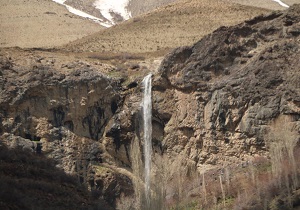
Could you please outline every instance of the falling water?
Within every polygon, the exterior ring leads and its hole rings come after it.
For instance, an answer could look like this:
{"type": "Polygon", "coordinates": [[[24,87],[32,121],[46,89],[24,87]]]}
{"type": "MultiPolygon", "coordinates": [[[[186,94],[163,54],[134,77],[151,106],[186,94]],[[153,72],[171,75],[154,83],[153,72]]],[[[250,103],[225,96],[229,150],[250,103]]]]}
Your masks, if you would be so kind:
{"type": "Polygon", "coordinates": [[[143,80],[144,91],[143,96],[143,101],[142,105],[143,109],[143,124],[144,130],[143,134],[144,140],[144,148],[145,168],[145,194],[147,205],[148,206],[150,206],[150,178],[151,164],[151,160],[152,146],[151,148],[152,142],[151,144],[152,136],[152,111],[151,90],[151,74],[148,74],[143,80]]]}

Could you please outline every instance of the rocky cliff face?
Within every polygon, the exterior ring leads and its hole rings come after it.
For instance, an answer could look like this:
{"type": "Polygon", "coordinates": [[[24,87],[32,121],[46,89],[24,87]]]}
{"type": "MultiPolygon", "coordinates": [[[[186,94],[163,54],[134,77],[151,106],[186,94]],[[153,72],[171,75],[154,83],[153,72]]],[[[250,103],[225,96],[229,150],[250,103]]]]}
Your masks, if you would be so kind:
{"type": "MultiPolygon", "coordinates": [[[[300,46],[300,6],[296,5],[284,12],[274,12],[266,16],[260,16],[233,27],[222,27],[190,47],[179,48],[166,56],[159,69],[153,76],[153,146],[156,157],[165,154],[172,163],[180,159],[180,165],[185,166],[186,173],[232,163],[239,164],[256,156],[268,156],[269,133],[273,123],[282,118],[299,138],[300,132],[300,62],[299,58],[300,46]]],[[[132,169],[132,143],[134,139],[140,139],[140,108],[141,96],[140,77],[123,90],[118,80],[110,79],[102,73],[113,67],[79,62],[63,63],[59,61],[34,56],[20,61],[17,57],[12,57],[2,52],[0,63],[1,94],[0,103],[0,129],[1,139],[11,146],[17,145],[30,150],[43,153],[58,161],[58,165],[68,172],[77,174],[80,181],[86,183],[91,190],[95,190],[114,206],[116,198],[123,193],[128,194],[132,193],[131,178],[133,178],[132,169]]]]}
{"type": "MultiPolygon", "coordinates": [[[[299,6],[294,6],[287,12],[275,12],[265,16],[260,16],[233,27],[222,27],[198,42],[194,46],[178,48],[167,56],[162,63],[158,73],[154,76],[153,95],[153,134],[154,146],[162,153],[166,153],[173,157],[184,158],[185,164],[194,169],[216,165],[246,161],[255,155],[262,156],[268,156],[267,137],[274,121],[283,115],[287,123],[291,123],[292,129],[299,135],[300,94],[299,83],[300,79],[299,44],[300,27],[299,6]]],[[[115,157],[129,164],[127,147],[136,129],[132,110],[138,110],[139,100],[138,94],[130,94],[126,99],[121,112],[118,116],[119,130],[123,147],[119,145],[110,153],[115,157]]]]}
{"type": "Polygon", "coordinates": [[[1,81],[0,124],[1,139],[12,147],[20,147],[24,149],[44,154],[57,161],[57,165],[70,174],[77,174],[79,182],[88,184],[90,189],[98,191],[102,194],[101,190],[109,190],[105,194],[110,203],[114,203],[115,196],[110,195],[115,193],[119,194],[115,190],[120,191],[120,186],[117,180],[125,183],[130,188],[130,180],[126,177],[116,174],[111,170],[106,170],[101,168],[103,148],[101,140],[109,121],[117,111],[121,98],[118,81],[105,76],[102,72],[112,68],[107,65],[94,66],[80,61],[74,61],[67,63],[43,56],[33,54],[20,57],[13,57],[2,54],[0,62],[1,68],[1,81]]]}
{"type": "Polygon", "coordinates": [[[174,153],[183,153],[194,166],[200,166],[204,164],[222,164],[226,161],[237,161],[245,160],[254,155],[265,155],[267,151],[266,144],[266,136],[270,128],[270,124],[283,114],[293,124],[295,131],[299,133],[299,115],[300,85],[299,39],[300,31],[299,18],[300,5],[292,7],[287,13],[275,12],[265,16],[256,17],[237,26],[220,28],[191,47],[179,48],[166,57],[160,68],[154,87],[154,106],[157,113],[164,121],[164,137],[162,142],[165,149],[174,153]]]}

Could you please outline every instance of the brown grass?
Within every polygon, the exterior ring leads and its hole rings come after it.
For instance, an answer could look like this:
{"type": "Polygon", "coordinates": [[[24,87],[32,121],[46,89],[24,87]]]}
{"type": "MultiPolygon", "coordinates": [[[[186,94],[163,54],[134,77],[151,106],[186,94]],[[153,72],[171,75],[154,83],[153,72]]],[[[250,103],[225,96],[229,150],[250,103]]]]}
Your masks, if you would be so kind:
{"type": "MultiPolygon", "coordinates": [[[[282,6],[281,5],[274,1],[266,0],[254,0],[248,1],[250,0],[224,0],[226,1],[233,2],[245,5],[254,6],[268,9],[277,10],[283,10],[287,8],[282,6]]],[[[299,1],[297,0],[282,0],[282,1],[290,6],[294,4],[299,3],[299,1]]]]}
{"type": "Polygon", "coordinates": [[[180,46],[192,44],[211,32],[221,26],[227,26],[236,24],[260,14],[268,12],[267,10],[228,3],[218,0],[213,1],[207,0],[194,0],[190,1],[184,0],[164,7],[147,14],[132,19],[121,24],[102,31],[69,44],[64,48],[74,51],[114,52],[144,53],[161,51],[163,54],[167,50],[180,46]]]}

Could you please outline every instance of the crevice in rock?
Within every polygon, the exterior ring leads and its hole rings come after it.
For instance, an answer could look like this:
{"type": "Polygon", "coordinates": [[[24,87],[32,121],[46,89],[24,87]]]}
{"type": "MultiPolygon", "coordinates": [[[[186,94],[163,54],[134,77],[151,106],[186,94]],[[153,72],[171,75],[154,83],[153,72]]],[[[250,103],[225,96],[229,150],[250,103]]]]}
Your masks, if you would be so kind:
{"type": "Polygon", "coordinates": [[[34,135],[33,135],[29,133],[25,133],[24,136],[25,139],[28,139],[32,141],[40,141],[41,139],[41,137],[34,135]]]}
{"type": "Polygon", "coordinates": [[[60,107],[53,108],[51,111],[53,112],[53,126],[58,127],[62,126],[63,124],[63,123],[65,116],[65,112],[62,106],[58,106],[60,107]]]}
{"type": "Polygon", "coordinates": [[[269,15],[261,15],[254,18],[250,20],[246,21],[245,22],[250,25],[253,25],[261,22],[268,21],[275,19],[281,16],[283,14],[279,12],[274,12],[269,15]]]}
{"type": "Polygon", "coordinates": [[[64,123],[64,127],[73,132],[74,130],[74,125],[73,121],[69,120],[71,121],[65,121],[64,123]]]}
{"type": "Polygon", "coordinates": [[[126,86],[128,87],[126,88],[130,89],[134,88],[138,86],[138,84],[135,80],[134,82],[132,82],[126,86]]]}
{"type": "Polygon", "coordinates": [[[115,114],[118,108],[118,104],[114,101],[112,101],[111,104],[111,110],[112,114],[115,114]]]}
{"type": "Polygon", "coordinates": [[[82,124],[84,128],[87,127],[88,127],[90,136],[93,140],[99,140],[99,139],[102,135],[104,131],[104,127],[106,126],[108,119],[106,119],[105,115],[105,111],[100,105],[97,101],[94,106],[88,108],[87,111],[87,116],[83,119],[82,124]]]}

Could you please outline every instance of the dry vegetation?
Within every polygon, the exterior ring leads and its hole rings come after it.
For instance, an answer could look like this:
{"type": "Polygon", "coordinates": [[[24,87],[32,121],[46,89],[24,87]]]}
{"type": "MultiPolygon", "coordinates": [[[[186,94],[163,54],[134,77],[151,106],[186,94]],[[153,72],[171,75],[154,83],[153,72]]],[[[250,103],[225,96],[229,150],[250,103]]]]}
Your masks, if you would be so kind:
{"type": "Polygon", "coordinates": [[[72,51],[116,52],[140,53],[155,52],[159,55],[165,54],[168,50],[179,46],[190,45],[197,41],[205,35],[223,25],[227,26],[236,24],[260,14],[268,12],[268,10],[228,3],[218,0],[214,1],[204,0],[199,1],[195,0],[189,1],[185,0],[177,3],[171,4],[145,15],[134,18],[121,24],[68,44],[65,48],[72,51]]]}
{"type": "MultiPolygon", "coordinates": [[[[271,126],[269,132],[265,137],[268,149],[270,150],[269,157],[256,156],[251,160],[244,162],[239,165],[229,165],[209,170],[203,169],[199,172],[194,173],[181,161],[185,158],[178,158],[177,161],[170,161],[166,155],[162,156],[155,154],[153,165],[152,190],[151,198],[152,202],[151,209],[190,210],[212,209],[233,210],[255,210],[260,209],[273,210],[296,209],[300,209],[300,157],[299,137],[296,130],[292,125],[289,118],[280,116],[271,126]]],[[[123,198],[119,204],[118,209],[147,209],[145,205],[144,187],[140,180],[143,176],[143,172],[140,148],[141,146],[138,141],[134,141],[131,149],[132,153],[133,172],[135,176],[140,178],[134,182],[135,186],[136,198],[123,198]]]]}
{"type": "MultiPolygon", "coordinates": [[[[267,144],[270,152],[268,157],[254,157],[252,161],[243,164],[239,166],[224,166],[218,170],[210,171],[206,174],[204,173],[192,176],[192,178],[184,182],[181,195],[178,200],[169,206],[174,209],[234,209],[238,210],[242,209],[253,210],[260,209],[279,210],[300,208],[300,185],[299,181],[300,177],[300,158],[298,155],[300,151],[299,142],[299,136],[297,132],[290,122],[289,117],[280,116],[272,125],[268,134],[265,138],[267,144]]],[[[182,176],[179,172],[177,180],[182,176]]]]}

